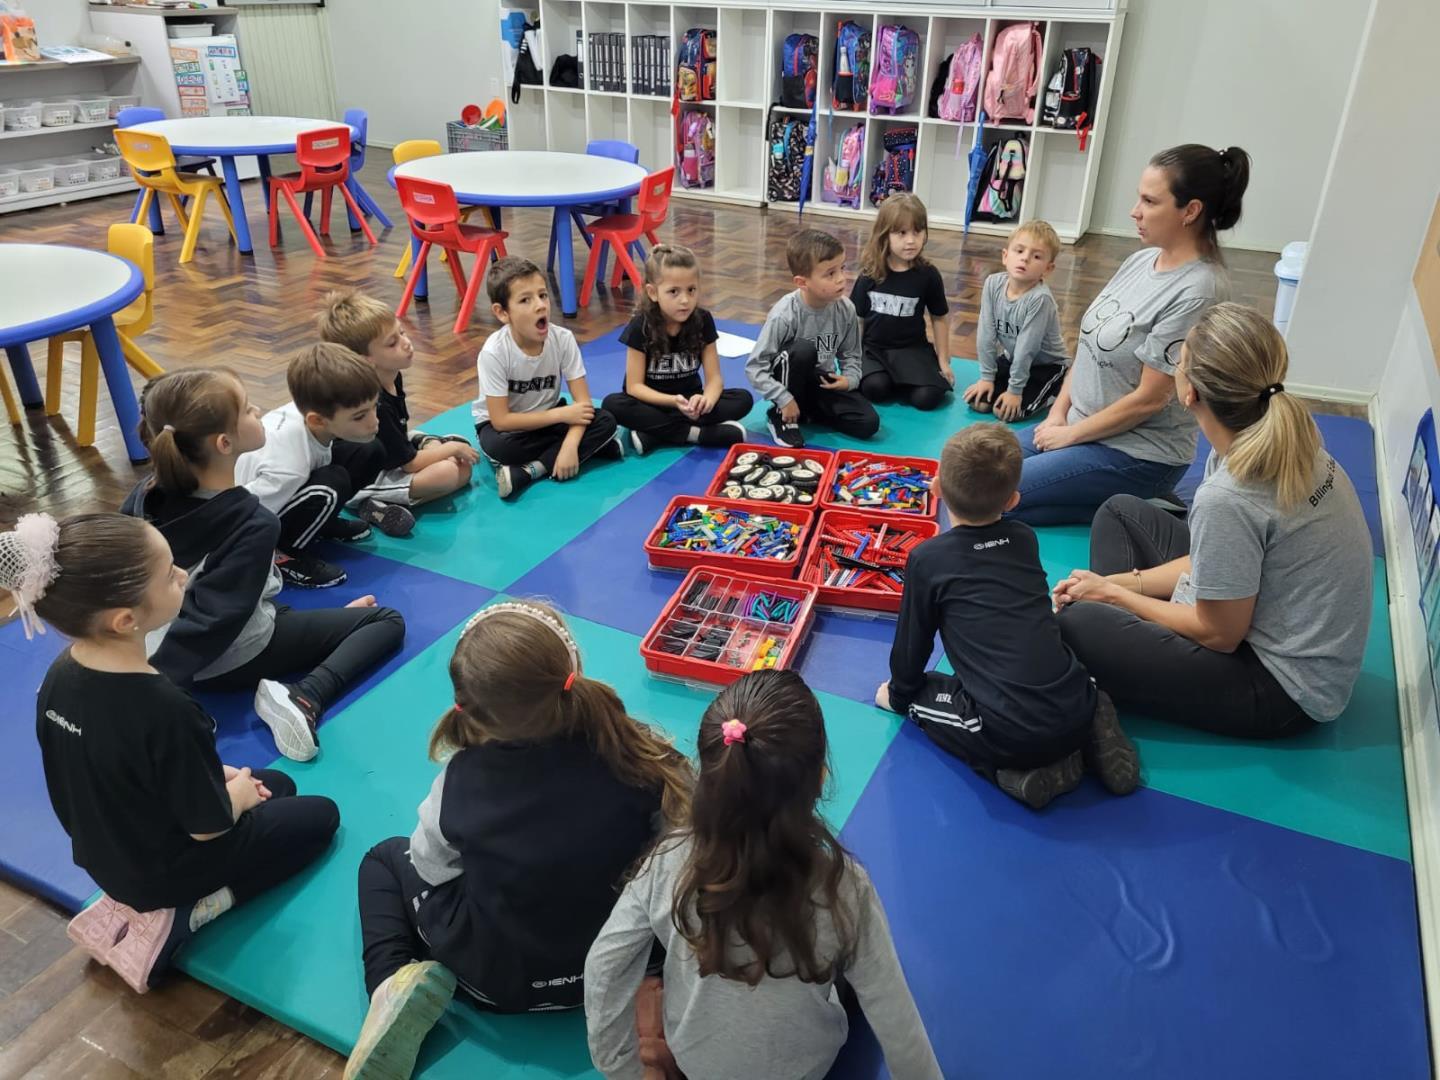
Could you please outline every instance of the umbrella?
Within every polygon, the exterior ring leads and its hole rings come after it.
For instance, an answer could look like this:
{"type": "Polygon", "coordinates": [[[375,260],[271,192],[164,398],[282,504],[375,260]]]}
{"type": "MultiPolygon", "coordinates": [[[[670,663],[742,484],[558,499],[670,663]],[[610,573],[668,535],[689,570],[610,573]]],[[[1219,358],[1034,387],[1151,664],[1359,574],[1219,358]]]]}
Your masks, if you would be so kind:
{"type": "Polygon", "coordinates": [[[811,189],[815,148],[817,137],[817,121],[819,94],[818,86],[812,107],[812,113],[807,126],[805,155],[802,170],[797,214],[802,213],[811,189]]]}
{"type": "Polygon", "coordinates": [[[978,120],[973,144],[968,156],[968,164],[969,172],[964,219],[964,234],[968,234],[969,228],[975,211],[976,197],[988,155],[982,141],[985,118],[983,110],[978,113],[978,120]]]}

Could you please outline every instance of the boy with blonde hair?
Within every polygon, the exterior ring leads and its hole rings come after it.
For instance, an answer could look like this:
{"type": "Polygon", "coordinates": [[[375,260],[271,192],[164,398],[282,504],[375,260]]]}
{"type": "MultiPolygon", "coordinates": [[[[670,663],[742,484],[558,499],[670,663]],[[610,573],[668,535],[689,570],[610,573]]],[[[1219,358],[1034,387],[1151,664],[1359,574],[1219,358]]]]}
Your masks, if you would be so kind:
{"type": "MultiPolygon", "coordinates": [[[[356,289],[329,293],[318,325],[323,339],[349,348],[373,367],[381,385],[377,405],[380,470],[374,479],[354,494],[347,505],[363,520],[379,523],[388,505],[414,506],[448,495],[468,485],[479,453],[460,435],[435,436],[407,430],[409,417],[402,374],[414,364],[414,346],[390,307],[356,289]]],[[[335,453],[343,462],[360,448],[336,444],[335,453]]]]}
{"type": "Polygon", "coordinates": [[[1057,304],[1044,279],[1053,271],[1060,247],[1059,237],[1049,223],[1037,220],[1020,225],[1011,235],[1002,254],[1003,271],[993,274],[984,282],[977,333],[977,352],[981,377],[964,391],[964,399],[976,412],[993,413],[1005,422],[1029,418],[1050,407],[1059,393],[1069,361],[1061,334],[1057,304]]]}

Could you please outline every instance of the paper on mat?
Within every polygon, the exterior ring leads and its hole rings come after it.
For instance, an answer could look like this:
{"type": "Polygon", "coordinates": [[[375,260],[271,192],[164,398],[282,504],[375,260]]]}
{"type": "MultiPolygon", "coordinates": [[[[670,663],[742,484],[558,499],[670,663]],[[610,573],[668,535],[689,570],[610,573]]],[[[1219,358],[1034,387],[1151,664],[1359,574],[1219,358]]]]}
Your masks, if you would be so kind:
{"type": "Polygon", "coordinates": [[[717,350],[720,356],[729,358],[749,355],[755,344],[755,340],[721,331],[718,336],[717,343],[717,350]]]}

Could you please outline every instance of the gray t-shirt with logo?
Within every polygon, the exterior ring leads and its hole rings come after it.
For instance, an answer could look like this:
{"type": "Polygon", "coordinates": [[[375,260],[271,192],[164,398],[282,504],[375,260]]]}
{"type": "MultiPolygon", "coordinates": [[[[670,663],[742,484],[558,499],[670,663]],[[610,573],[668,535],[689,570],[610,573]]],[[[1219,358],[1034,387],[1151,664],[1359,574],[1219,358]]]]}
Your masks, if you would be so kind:
{"type": "Polygon", "coordinates": [[[1008,274],[1002,271],[989,276],[983,286],[979,321],[977,325],[977,355],[981,378],[993,381],[997,373],[997,362],[1002,354],[1010,359],[1010,367],[1007,390],[1018,395],[1024,392],[1033,365],[1065,365],[1070,362],[1061,333],[1057,304],[1049,287],[1042,281],[1012,301],[1007,295],[1008,274]]]}
{"type": "MultiPolygon", "coordinates": [[[[1098,412],[1138,388],[1145,365],[1172,377],[1179,358],[1180,344],[1207,308],[1226,297],[1223,271],[1211,261],[1199,259],[1169,271],[1157,271],[1153,265],[1161,249],[1148,247],[1127,258],[1083,316],[1075,361],[1070,378],[1071,407],[1067,422],[1073,424],[1098,412]]],[[[1174,395],[1161,410],[1129,430],[1098,441],[1140,460],[1187,466],[1195,457],[1197,430],[1193,420],[1174,395]]]]}
{"type": "Polygon", "coordinates": [[[1191,571],[1179,579],[1173,598],[1177,602],[1257,598],[1247,641],[1293,701],[1317,722],[1334,720],[1347,705],[1361,666],[1371,616],[1373,564],[1371,538],[1358,497],[1342,467],[1322,446],[1316,458],[1310,495],[1288,513],[1279,509],[1272,489],[1237,481],[1212,451],[1190,515],[1191,571]]]}

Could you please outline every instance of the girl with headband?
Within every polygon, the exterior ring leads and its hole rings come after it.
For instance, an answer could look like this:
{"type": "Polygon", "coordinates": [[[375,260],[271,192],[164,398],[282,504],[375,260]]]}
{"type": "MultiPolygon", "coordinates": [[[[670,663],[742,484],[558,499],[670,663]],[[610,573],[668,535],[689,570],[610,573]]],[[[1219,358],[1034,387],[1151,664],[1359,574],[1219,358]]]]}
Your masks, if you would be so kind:
{"type": "Polygon", "coordinates": [[[762,1077],[819,1078],[826,1075],[847,1036],[847,1015],[839,996],[842,981],[855,990],[895,1080],[940,1080],[940,1069],[898,961],[880,900],[864,870],[841,846],[818,811],[826,774],[827,740],[819,702],[798,675],[789,671],[762,671],[746,675],[719,693],[701,719],[698,737],[700,769],[689,820],[666,838],[621,895],[585,962],[585,1007],[592,1060],[606,1077],[762,1077]],[[663,1041],[637,1029],[636,991],[642,989],[654,939],[664,947],[663,1041]]]}
{"type": "Polygon", "coordinates": [[[364,857],[359,870],[359,907],[369,1011],[345,1076],[409,1076],[421,1043],[459,985],[478,1007],[505,1013],[579,1008],[585,955],[615,901],[622,879],[667,822],[678,823],[687,816],[692,775],[685,757],[654,731],[630,717],[612,687],[583,675],[575,639],[554,609],[535,601],[495,603],[479,612],[462,632],[449,666],[455,700],[432,732],[430,754],[445,763],[422,805],[414,834],[381,841],[364,857]]]}
{"type": "Polygon", "coordinates": [[[75,516],[58,522],[44,513],[23,516],[13,531],[0,534],[0,587],[9,591],[28,638],[52,626],[71,641],[51,666],[38,693],[36,729],[51,806],[71,840],[73,861],[93,878],[105,894],[70,923],[69,936],[143,994],[192,934],[217,916],[292,876],[323,853],[339,825],[338,809],[327,797],[297,796],[294,782],[282,772],[223,766],[216,753],[213,720],[195,700],[152,666],[146,656],[146,634],[174,619],[183,603],[187,574],[176,566],[163,535],[140,519],[112,513],[75,516]]]}

